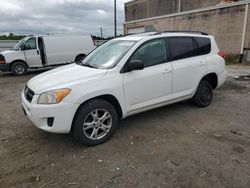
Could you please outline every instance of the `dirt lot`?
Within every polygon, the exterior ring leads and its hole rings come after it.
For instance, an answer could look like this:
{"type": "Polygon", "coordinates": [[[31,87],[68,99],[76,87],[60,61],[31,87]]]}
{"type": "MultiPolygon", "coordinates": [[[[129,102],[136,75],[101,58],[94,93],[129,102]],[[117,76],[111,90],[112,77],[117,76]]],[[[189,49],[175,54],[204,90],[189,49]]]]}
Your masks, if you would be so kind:
{"type": "Polygon", "coordinates": [[[101,188],[124,187],[244,187],[250,188],[250,79],[238,76],[250,74],[250,66],[229,66],[230,76],[228,80],[221,89],[215,91],[214,100],[209,107],[201,109],[194,106],[188,102],[179,103],[130,117],[120,122],[120,126],[112,139],[102,145],[94,147],[86,147],[78,144],[68,135],[59,135],[46,133],[36,128],[26,118],[21,110],[20,97],[21,90],[29,79],[37,74],[37,72],[21,77],[15,77],[5,73],[0,73],[0,187],[74,187],[96,187],[101,188]]]}

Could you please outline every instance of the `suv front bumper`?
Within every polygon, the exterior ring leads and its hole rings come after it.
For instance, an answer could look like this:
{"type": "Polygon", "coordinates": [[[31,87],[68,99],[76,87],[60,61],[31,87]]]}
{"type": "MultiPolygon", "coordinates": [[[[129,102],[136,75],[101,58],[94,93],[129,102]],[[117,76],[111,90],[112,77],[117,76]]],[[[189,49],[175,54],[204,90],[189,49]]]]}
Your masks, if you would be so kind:
{"type": "Polygon", "coordinates": [[[59,104],[53,104],[45,105],[37,104],[36,102],[38,98],[38,95],[34,95],[33,99],[32,100],[30,104],[26,99],[24,95],[24,90],[22,93],[22,108],[25,114],[30,121],[37,127],[45,131],[55,133],[68,133],[70,132],[74,116],[79,105],[77,104],[70,103],[61,101],[59,104]],[[53,122],[52,126],[48,124],[48,118],[53,118],[53,122]]]}

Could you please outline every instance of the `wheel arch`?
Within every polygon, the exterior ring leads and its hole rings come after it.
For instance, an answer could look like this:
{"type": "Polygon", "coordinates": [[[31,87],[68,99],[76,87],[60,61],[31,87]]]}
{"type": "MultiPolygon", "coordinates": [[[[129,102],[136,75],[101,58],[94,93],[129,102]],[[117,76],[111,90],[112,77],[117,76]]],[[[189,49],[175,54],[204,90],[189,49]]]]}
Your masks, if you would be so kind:
{"type": "Polygon", "coordinates": [[[117,112],[119,120],[120,119],[122,119],[123,115],[123,111],[119,102],[115,96],[110,94],[102,94],[104,95],[99,95],[88,99],[80,104],[77,109],[74,115],[71,127],[71,131],[72,131],[73,125],[76,115],[82,106],[87,102],[94,99],[101,99],[105,100],[110,103],[114,106],[117,112]]]}
{"type": "Polygon", "coordinates": [[[29,67],[26,61],[25,61],[21,59],[15,59],[17,60],[13,60],[10,64],[10,69],[11,71],[11,67],[12,67],[14,63],[18,62],[22,62],[22,63],[26,64],[27,68],[29,68],[29,67]]]}
{"type": "Polygon", "coordinates": [[[78,57],[82,57],[80,56],[86,57],[86,54],[82,53],[81,53],[77,55],[76,54],[75,61],[77,61],[78,57]]]}
{"type": "Polygon", "coordinates": [[[218,85],[218,77],[216,73],[214,72],[213,72],[206,74],[201,80],[201,81],[204,80],[210,83],[213,89],[216,89],[218,85]]]}

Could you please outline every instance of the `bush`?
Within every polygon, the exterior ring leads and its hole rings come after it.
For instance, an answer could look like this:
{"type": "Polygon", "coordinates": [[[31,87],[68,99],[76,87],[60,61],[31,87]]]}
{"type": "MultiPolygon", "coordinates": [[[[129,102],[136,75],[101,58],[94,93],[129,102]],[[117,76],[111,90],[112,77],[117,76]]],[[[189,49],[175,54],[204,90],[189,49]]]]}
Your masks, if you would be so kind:
{"type": "Polygon", "coordinates": [[[238,64],[240,60],[240,55],[227,54],[225,57],[225,61],[226,65],[234,64],[238,64]]]}

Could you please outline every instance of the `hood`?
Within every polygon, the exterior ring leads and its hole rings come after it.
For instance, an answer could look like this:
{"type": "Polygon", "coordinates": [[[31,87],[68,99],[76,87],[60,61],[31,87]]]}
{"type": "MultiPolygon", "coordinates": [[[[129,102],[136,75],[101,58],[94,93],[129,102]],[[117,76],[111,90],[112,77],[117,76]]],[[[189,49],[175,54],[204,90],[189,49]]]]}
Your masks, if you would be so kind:
{"type": "Polygon", "coordinates": [[[15,60],[19,59],[21,60],[25,60],[24,54],[23,51],[17,50],[13,50],[9,49],[11,50],[2,51],[0,54],[4,56],[5,58],[6,63],[10,63],[15,60]]]}
{"type": "Polygon", "coordinates": [[[13,50],[9,49],[11,50],[7,50],[0,52],[0,54],[4,55],[4,56],[17,51],[19,50],[13,50]]]}
{"type": "Polygon", "coordinates": [[[102,69],[97,69],[83,66],[75,64],[69,64],[71,65],[66,65],[62,67],[54,69],[38,75],[31,79],[27,84],[27,86],[37,94],[50,90],[64,88],[69,88],[77,84],[82,84],[98,79],[100,79],[100,77],[104,76],[107,71],[108,70],[102,69]]]}

